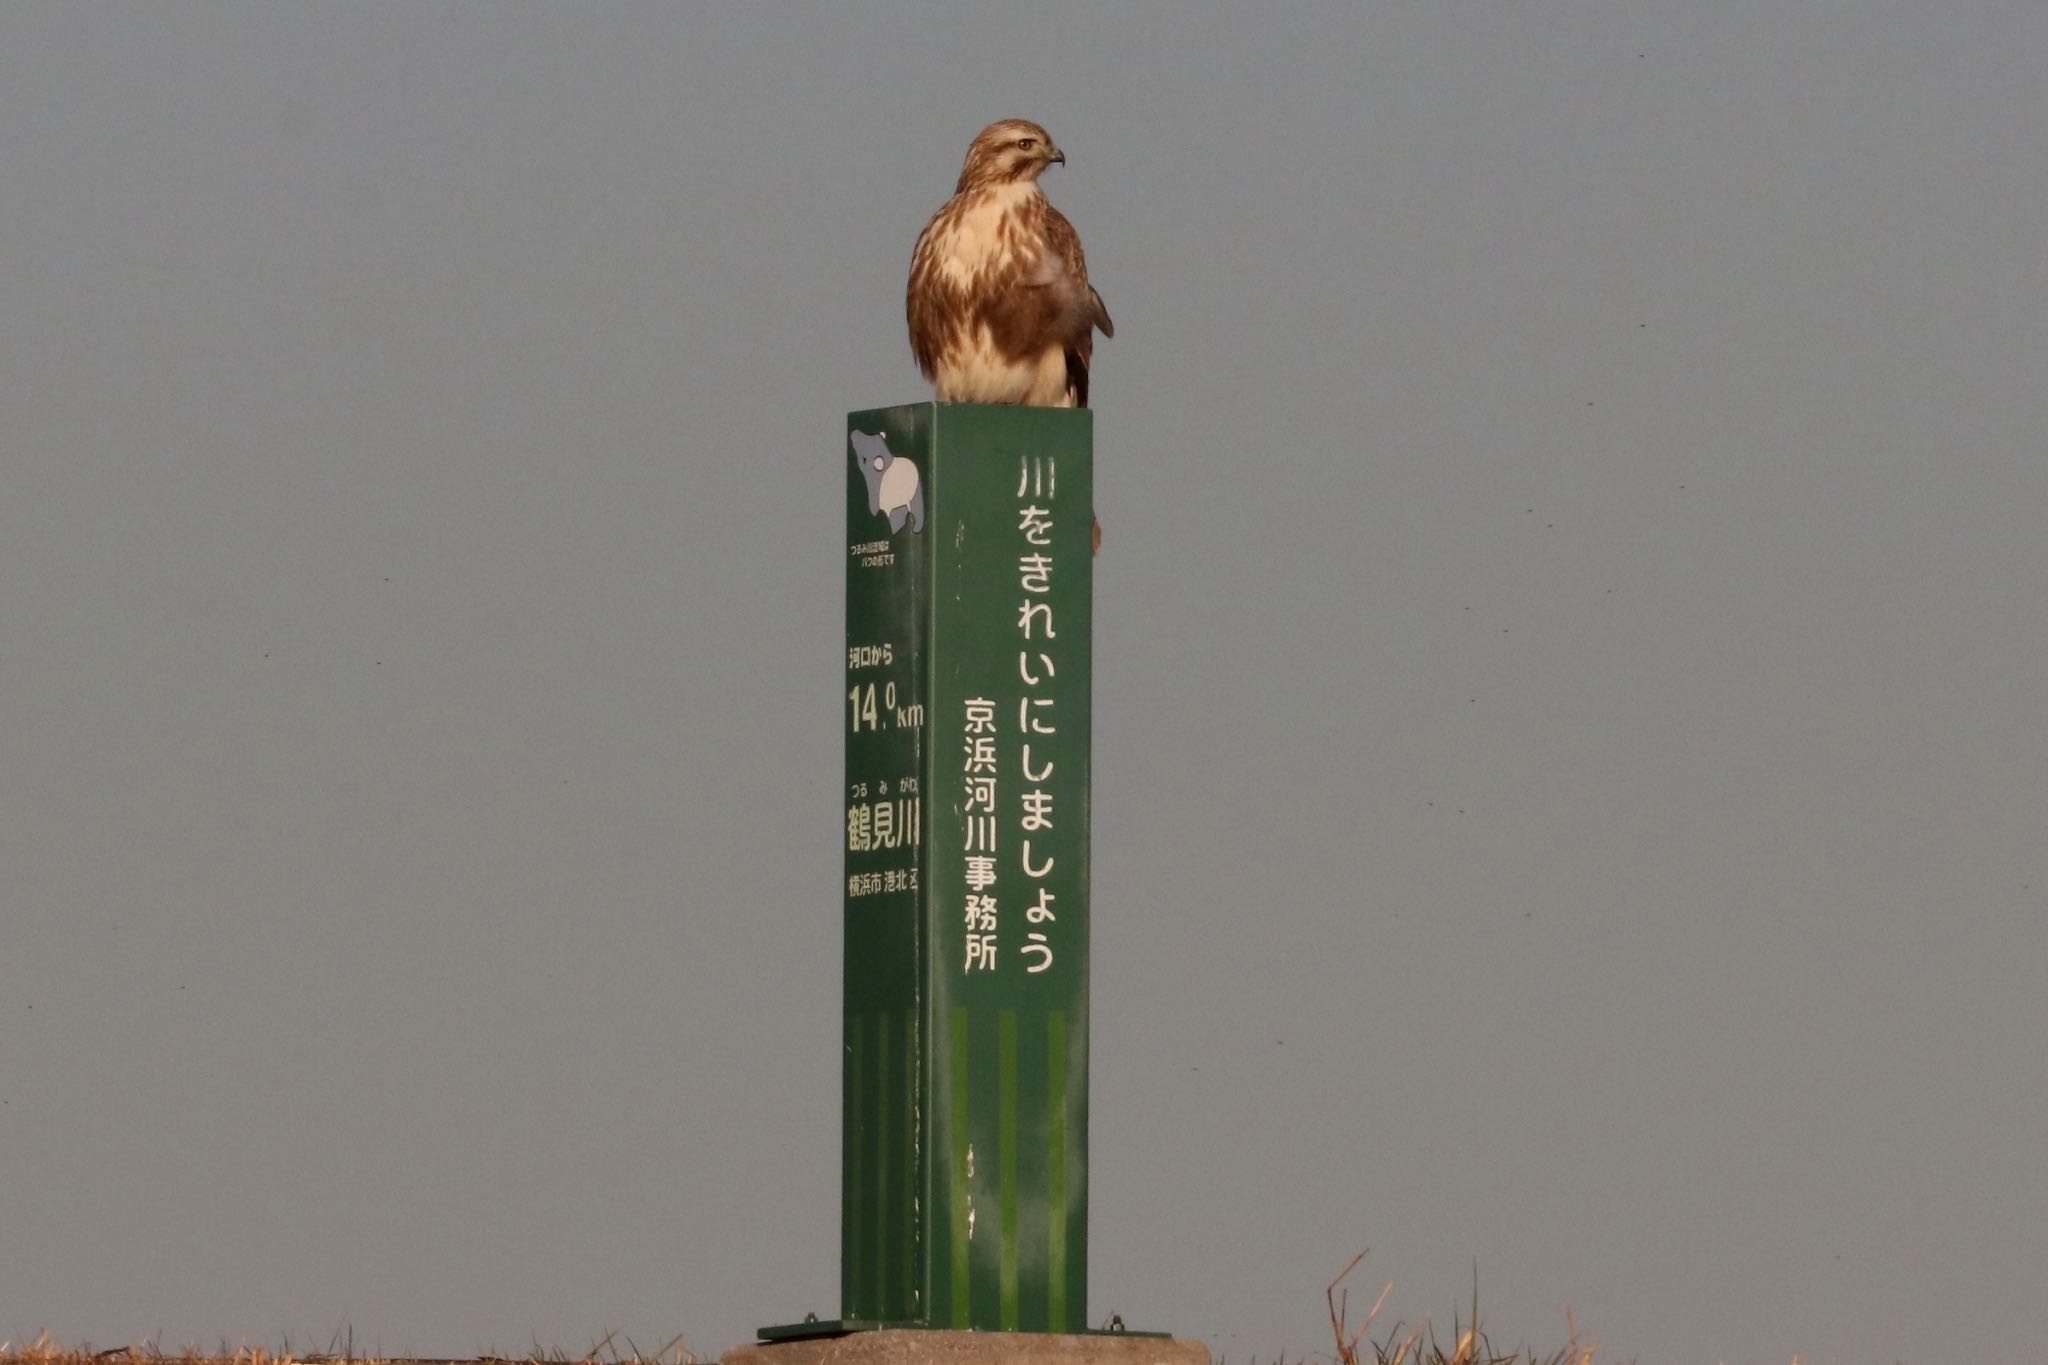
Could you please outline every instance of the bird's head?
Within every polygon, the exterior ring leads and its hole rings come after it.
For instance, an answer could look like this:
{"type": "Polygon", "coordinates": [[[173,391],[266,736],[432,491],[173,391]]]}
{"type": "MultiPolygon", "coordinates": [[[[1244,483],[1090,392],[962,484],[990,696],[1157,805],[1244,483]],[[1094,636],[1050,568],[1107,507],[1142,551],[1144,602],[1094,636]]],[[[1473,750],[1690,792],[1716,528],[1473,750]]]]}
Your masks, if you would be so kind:
{"type": "Polygon", "coordinates": [[[1051,163],[1065,164],[1064,155],[1041,126],[1025,120],[1009,119],[990,124],[978,134],[968,150],[956,193],[984,185],[1035,180],[1051,163]]]}

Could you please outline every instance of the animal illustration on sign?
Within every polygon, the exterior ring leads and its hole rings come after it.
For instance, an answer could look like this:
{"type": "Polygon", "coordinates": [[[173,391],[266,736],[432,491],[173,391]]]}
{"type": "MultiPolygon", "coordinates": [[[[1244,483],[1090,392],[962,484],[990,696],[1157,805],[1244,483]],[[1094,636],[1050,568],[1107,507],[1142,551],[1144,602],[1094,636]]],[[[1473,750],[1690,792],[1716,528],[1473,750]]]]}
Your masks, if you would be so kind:
{"type": "Polygon", "coordinates": [[[854,462],[864,478],[870,513],[887,516],[892,533],[902,529],[907,517],[913,533],[921,533],[925,519],[924,497],[918,470],[911,460],[893,455],[887,447],[885,431],[871,434],[855,431],[850,433],[854,462]]]}

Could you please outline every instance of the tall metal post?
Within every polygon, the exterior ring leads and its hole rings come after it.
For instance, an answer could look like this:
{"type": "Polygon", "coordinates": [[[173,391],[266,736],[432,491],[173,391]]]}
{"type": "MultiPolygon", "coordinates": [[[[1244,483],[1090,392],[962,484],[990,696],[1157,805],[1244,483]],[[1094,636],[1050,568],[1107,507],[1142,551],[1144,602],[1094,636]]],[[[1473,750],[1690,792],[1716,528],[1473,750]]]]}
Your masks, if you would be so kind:
{"type": "Polygon", "coordinates": [[[931,403],[849,413],[845,463],[847,514],[845,684],[842,1323],[1034,1332],[1079,1332],[1086,1324],[1092,429],[1088,411],[931,403]]]}

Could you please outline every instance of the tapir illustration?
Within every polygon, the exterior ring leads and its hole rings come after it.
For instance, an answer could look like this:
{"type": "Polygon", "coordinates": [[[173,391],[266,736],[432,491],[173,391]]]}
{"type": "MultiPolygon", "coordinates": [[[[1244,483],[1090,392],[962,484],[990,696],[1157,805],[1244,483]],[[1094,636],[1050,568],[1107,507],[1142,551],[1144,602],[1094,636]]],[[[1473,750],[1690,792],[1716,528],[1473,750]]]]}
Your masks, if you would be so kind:
{"type": "Polygon", "coordinates": [[[907,517],[913,533],[921,532],[925,521],[924,499],[919,472],[912,461],[894,456],[888,449],[884,433],[868,434],[856,430],[850,433],[854,463],[864,476],[870,512],[887,516],[892,533],[901,529],[907,517]]]}

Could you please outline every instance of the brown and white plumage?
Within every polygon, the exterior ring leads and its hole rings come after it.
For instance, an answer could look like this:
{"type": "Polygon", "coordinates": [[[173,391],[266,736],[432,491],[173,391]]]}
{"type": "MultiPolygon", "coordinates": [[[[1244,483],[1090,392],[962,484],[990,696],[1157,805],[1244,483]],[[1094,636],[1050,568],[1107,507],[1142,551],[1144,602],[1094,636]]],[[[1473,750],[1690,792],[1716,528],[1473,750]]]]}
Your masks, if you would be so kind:
{"type": "Polygon", "coordinates": [[[914,251],[906,301],[911,347],[920,368],[942,401],[1087,407],[1094,330],[1113,336],[1111,318],[1089,280],[1080,240],[1068,220],[1047,203],[1037,178],[1051,164],[1064,164],[1064,155],[1040,126],[1024,120],[1003,120],[983,129],[970,146],[954,195],[926,224],[914,251]]]}

